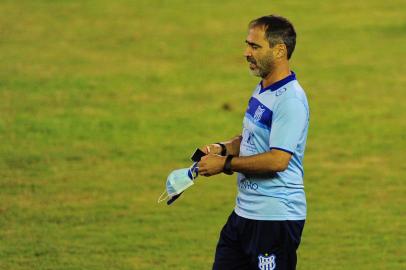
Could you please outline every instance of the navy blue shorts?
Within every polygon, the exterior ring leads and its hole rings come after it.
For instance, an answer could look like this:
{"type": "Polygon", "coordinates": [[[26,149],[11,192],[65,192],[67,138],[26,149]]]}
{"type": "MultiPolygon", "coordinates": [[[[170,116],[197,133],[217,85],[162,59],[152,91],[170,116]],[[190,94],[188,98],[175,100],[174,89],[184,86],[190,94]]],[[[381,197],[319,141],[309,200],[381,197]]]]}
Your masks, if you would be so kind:
{"type": "Polygon", "coordinates": [[[247,219],[239,216],[233,211],[229,217],[220,234],[220,237],[216,249],[215,260],[213,266],[213,270],[249,270],[253,269],[268,270],[290,270],[296,269],[296,261],[297,263],[296,251],[300,243],[302,233],[305,221],[304,220],[292,221],[264,221],[247,219]]]}

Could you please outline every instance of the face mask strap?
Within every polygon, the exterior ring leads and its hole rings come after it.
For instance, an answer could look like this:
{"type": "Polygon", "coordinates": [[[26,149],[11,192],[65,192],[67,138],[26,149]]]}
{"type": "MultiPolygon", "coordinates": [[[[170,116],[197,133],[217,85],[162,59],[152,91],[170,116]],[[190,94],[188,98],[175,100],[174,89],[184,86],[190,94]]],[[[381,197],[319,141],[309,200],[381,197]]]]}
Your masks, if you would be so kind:
{"type": "Polygon", "coordinates": [[[166,191],[165,189],[163,192],[159,197],[157,202],[160,203],[166,200],[169,196],[169,194],[167,194],[164,198],[163,196],[165,195],[166,191]]]}

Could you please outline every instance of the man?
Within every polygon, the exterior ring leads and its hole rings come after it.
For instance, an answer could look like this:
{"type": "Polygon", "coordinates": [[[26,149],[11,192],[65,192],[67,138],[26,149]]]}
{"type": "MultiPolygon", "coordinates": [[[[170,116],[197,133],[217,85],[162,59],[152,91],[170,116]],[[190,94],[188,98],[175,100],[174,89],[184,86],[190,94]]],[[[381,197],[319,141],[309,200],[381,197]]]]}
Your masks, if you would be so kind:
{"type": "Polygon", "coordinates": [[[199,175],[210,176],[223,172],[230,174],[238,172],[237,184],[238,192],[235,208],[221,232],[219,241],[217,245],[213,269],[225,270],[238,269],[296,269],[296,251],[299,245],[306,216],[306,202],[303,183],[303,159],[309,121],[309,110],[306,95],[296,79],[295,74],[289,69],[289,60],[295,48],[296,34],[293,25],[285,18],[274,15],[259,18],[250,22],[246,41],[247,46],[244,55],[249,63],[249,68],[254,75],[263,78],[256,87],[251,97],[244,117],[242,134],[226,142],[207,145],[201,148],[206,154],[199,163],[199,175]]]}

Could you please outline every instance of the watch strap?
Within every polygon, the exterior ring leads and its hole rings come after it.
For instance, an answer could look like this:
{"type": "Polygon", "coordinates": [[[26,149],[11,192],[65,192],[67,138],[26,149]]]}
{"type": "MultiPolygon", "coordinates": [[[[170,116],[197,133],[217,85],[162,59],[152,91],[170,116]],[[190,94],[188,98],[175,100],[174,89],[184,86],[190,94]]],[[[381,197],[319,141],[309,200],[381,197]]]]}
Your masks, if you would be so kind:
{"type": "Polygon", "coordinates": [[[228,175],[232,175],[233,173],[231,166],[231,162],[234,156],[232,155],[228,155],[226,158],[223,169],[223,172],[228,175]]]}

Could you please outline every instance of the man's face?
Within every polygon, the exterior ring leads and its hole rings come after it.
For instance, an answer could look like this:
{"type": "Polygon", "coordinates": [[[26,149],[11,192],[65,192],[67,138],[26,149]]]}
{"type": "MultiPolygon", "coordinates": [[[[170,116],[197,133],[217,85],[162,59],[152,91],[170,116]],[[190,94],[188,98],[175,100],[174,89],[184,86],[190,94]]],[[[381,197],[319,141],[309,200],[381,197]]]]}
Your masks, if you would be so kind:
{"type": "Polygon", "coordinates": [[[264,30],[260,27],[256,27],[249,29],[248,35],[246,41],[247,46],[244,52],[244,55],[249,63],[250,63],[249,68],[252,74],[259,77],[264,78],[273,70],[274,62],[273,52],[269,45],[269,42],[265,38],[265,34],[264,30]]]}

